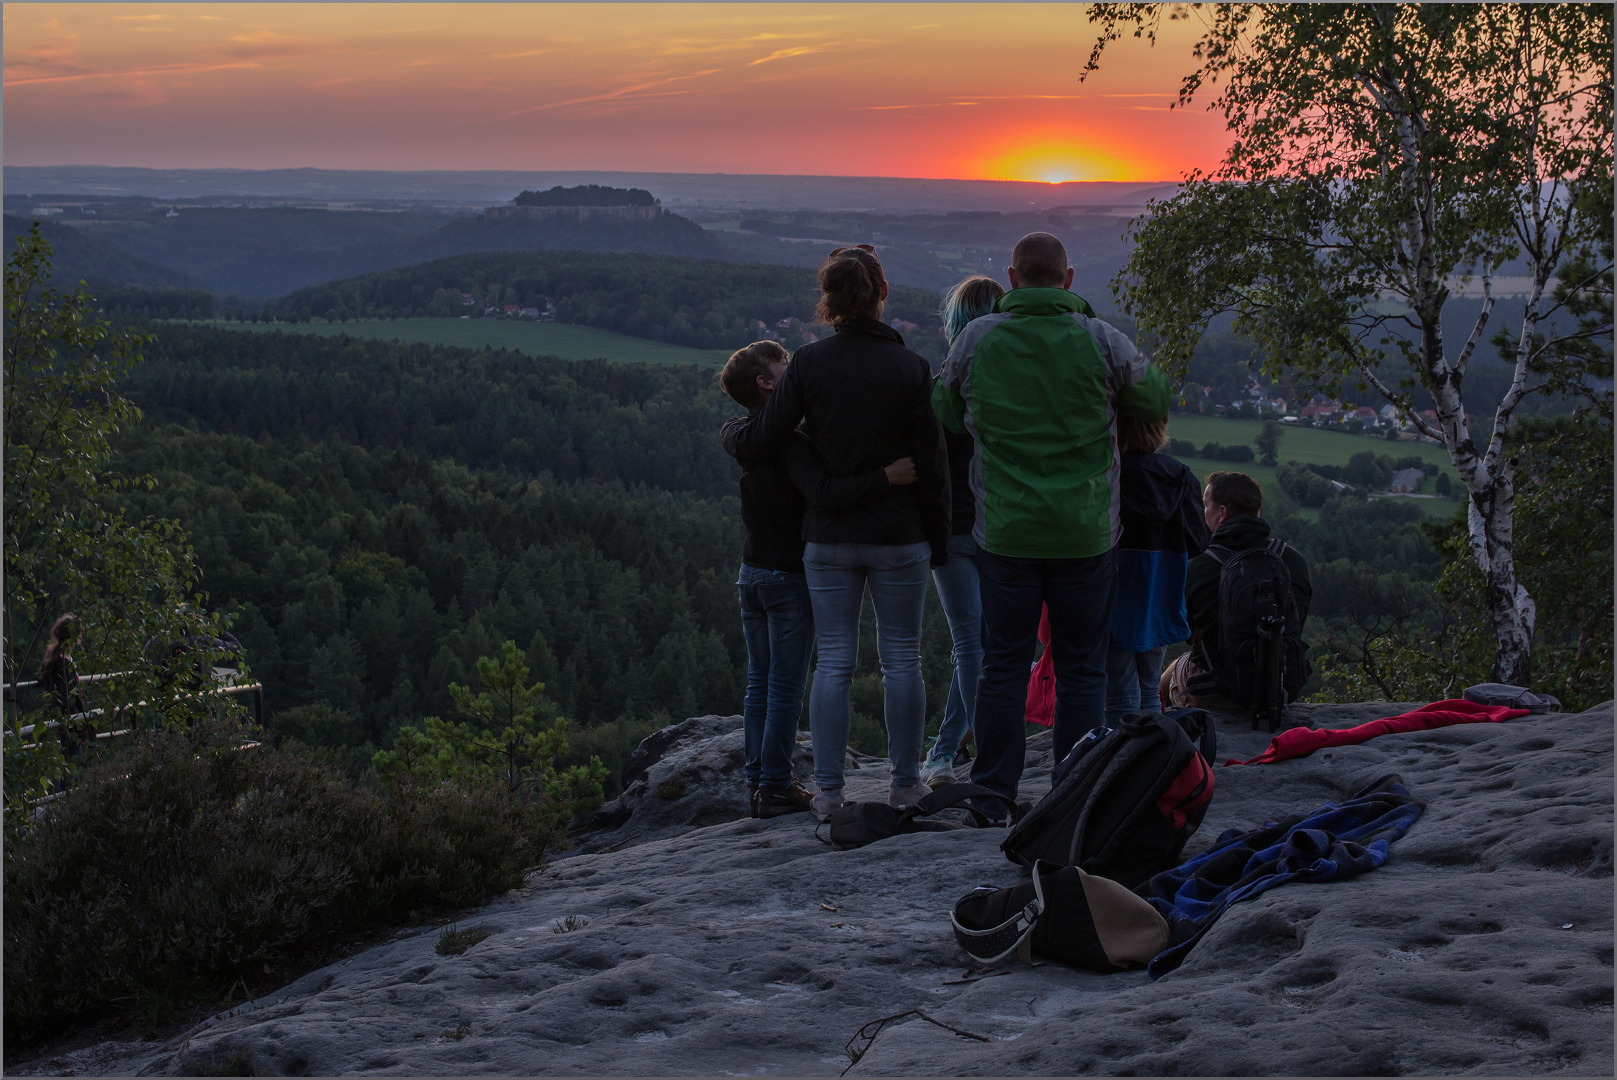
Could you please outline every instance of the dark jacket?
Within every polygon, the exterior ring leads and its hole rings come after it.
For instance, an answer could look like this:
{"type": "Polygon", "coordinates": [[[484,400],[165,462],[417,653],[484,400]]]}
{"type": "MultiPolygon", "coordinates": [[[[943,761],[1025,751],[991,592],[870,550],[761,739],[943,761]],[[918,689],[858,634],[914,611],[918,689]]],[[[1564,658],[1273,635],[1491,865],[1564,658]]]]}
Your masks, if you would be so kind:
{"type": "Polygon", "coordinates": [[[1190,637],[1185,602],[1188,559],[1200,556],[1209,542],[1199,481],[1185,465],[1169,455],[1153,454],[1122,454],[1119,476],[1119,517],[1121,535],[1116,553],[1117,591],[1112,620],[1112,649],[1144,653],[1190,637]]]}
{"type": "MultiPolygon", "coordinates": [[[[1201,646],[1203,656],[1210,658],[1218,652],[1218,592],[1221,566],[1213,556],[1205,552],[1188,563],[1185,591],[1192,640],[1201,646]]],[[[1235,553],[1267,544],[1271,535],[1271,525],[1260,518],[1241,517],[1229,520],[1213,534],[1209,544],[1222,546],[1235,553]]],[[[1289,572],[1299,618],[1306,621],[1312,594],[1307,562],[1301,554],[1288,544],[1281,557],[1289,572]]]]}
{"type": "Polygon", "coordinates": [[[40,676],[40,688],[48,695],[51,702],[64,714],[74,714],[84,712],[86,708],[75,663],[71,656],[57,658],[40,676]]]}
{"type": "Polygon", "coordinates": [[[970,435],[952,432],[945,429],[944,436],[949,462],[951,501],[951,536],[969,535],[973,532],[976,514],[976,499],[970,483],[970,470],[974,449],[974,441],[970,435]]]}
{"type": "Polygon", "coordinates": [[[746,531],[741,562],[755,568],[803,574],[803,521],[806,504],[826,513],[841,512],[885,496],[892,489],[883,467],[849,478],[830,478],[815,456],[805,434],[793,430],[782,453],[761,459],[737,457],[735,440],[749,418],[739,417],[727,421],[721,430],[721,443],[743,468],[740,483],[743,521],[746,531]]]}
{"type": "Polygon", "coordinates": [[[942,428],[930,406],[932,381],[927,360],[905,346],[899,332],[871,318],[838,325],[835,335],[799,348],[763,410],[746,422],[735,438],[736,456],[759,460],[781,452],[800,423],[830,479],[856,478],[906,456],[913,457],[920,481],[893,489],[870,503],[839,511],[821,510],[810,503],[805,512],[804,537],[809,542],[896,545],[929,542],[934,564],[945,563],[950,526],[950,484],[942,428]]]}

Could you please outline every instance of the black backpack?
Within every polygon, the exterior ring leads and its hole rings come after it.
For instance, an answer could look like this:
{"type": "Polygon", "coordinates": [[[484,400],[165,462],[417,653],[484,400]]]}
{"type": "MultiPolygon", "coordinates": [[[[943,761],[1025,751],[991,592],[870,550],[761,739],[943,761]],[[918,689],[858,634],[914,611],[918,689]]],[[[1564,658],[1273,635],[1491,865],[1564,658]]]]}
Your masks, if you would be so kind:
{"type": "Polygon", "coordinates": [[[1127,715],[1115,728],[1093,731],[1080,740],[1055,770],[1052,790],[1013,826],[1001,847],[1011,861],[1030,866],[1041,860],[1061,866],[1072,866],[1132,888],[1176,864],[1184,847],[1204,816],[1215,786],[1208,753],[1216,753],[1211,717],[1202,709],[1186,709],[1169,714],[1155,713],[1127,715]]]}
{"type": "Polygon", "coordinates": [[[1020,812],[1013,800],[983,787],[967,783],[954,783],[940,788],[923,797],[917,805],[900,810],[885,803],[871,802],[846,803],[832,811],[829,817],[829,843],[838,850],[857,848],[891,836],[928,831],[948,831],[971,827],[957,822],[925,819],[945,809],[961,807],[969,811],[980,827],[990,824],[978,807],[971,805],[967,800],[996,801],[1007,805],[1013,818],[1020,812]]]}
{"type": "Polygon", "coordinates": [[[1220,565],[1217,655],[1206,656],[1218,693],[1252,712],[1254,730],[1266,719],[1270,732],[1276,731],[1284,717],[1285,706],[1298,695],[1311,670],[1305,656],[1306,646],[1301,639],[1302,621],[1298,614],[1289,571],[1283,560],[1284,541],[1272,538],[1267,545],[1235,553],[1218,544],[1206,549],[1220,565]]]}

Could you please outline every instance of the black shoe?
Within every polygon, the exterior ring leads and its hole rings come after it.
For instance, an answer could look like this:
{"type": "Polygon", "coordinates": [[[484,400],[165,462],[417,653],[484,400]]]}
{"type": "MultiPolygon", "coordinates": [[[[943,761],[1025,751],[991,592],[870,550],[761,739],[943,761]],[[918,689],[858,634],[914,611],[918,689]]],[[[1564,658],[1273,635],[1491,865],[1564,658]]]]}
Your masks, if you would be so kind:
{"type": "Polygon", "coordinates": [[[749,817],[754,818],[759,817],[758,806],[759,784],[755,782],[748,782],[748,791],[749,817]]]}
{"type": "Polygon", "coordinates": [[[760,818],[770,818],[792,814],[806,812],[810,809],[811,793],[799,782],[794,782],[786,788],[761,787],[758,791],[754,803],[755,810],[754,816],[760,818]]]}

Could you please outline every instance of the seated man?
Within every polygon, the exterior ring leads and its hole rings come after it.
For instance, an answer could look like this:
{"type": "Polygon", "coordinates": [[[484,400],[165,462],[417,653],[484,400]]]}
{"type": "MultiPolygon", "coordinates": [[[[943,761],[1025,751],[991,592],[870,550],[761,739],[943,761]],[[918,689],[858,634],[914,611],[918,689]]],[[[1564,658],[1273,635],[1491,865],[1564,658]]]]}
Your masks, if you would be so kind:
{"type": "MultiPolygon", "coordinates": [[[[1220,614],[1219,609],[1220,580],[1224,562],[1232,555],[1271,544],[1271,526],[1261,518],[1262,490],[1257,481],[1242,472],[1215,472],[1208,475],[1203,494],[1204,519],[1212,534],[1209,549],[1188,562],[1186,573],[1185,596],[1192,646],[1162,673],[1161,697],[1172,708],[1229,706],[1229,702],[1204,688],[1212,679],[1196,677],[1213,673],[1212,659],[1219,655],[1220,614]],[[1196,692],[1189,684],[1196,679],[1196,692]]],[[[1308,612],[1312,591],[1306,559],[1290,545],[1282,545],[1279,556],[1289,574],[1297,621],[1295,631],[1299,634],[1308,612]]],[[[1299,686],[1307,671],[1304,660],[1288,681],[1299,686]]]]}

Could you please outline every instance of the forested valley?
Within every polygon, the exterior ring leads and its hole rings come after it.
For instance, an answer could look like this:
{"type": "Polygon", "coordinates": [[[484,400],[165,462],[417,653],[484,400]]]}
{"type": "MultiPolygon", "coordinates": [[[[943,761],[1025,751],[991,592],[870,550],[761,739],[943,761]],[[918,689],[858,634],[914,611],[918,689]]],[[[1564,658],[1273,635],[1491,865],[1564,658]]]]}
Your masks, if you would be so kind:
{"type": "MultiPolygon", "coordinates": [[[[267,687],[272,729],[359,774],[402,724],[447,711],[449,682],[476,682],[475,660],[514,640],[571,726],[572,760],[600,755],[613,772],[640,737],[662,723],[706,712],[738,712],[746,662],[732,588],[742,540],[733,464],[717,445],[716,431],[736,410],[704,371],[536,359],[513,353],[162,325],[124,387],[149,420],[119,443],[121,469],[158,482],[125,496],[134,512],[177,518],[195,545],[212,606],[233,614],[250,662],[267,687]]],[[[1434,588],[1445,565],[1412,505],[1348,494],[1330,497],[1312,522],[1281,491],[1272,491],[1266,513],[1316,567],[1310,641],[1353,637],[1376,595],[1434,588]]],[[[855,690],[855,745],[871,753],[885,750],[872,625],[868,625],[855,690]]],[[[950,667],[947,625],[933,596],[928,603],[924,652],[931,729],[940,721],[950,667]]]]}

